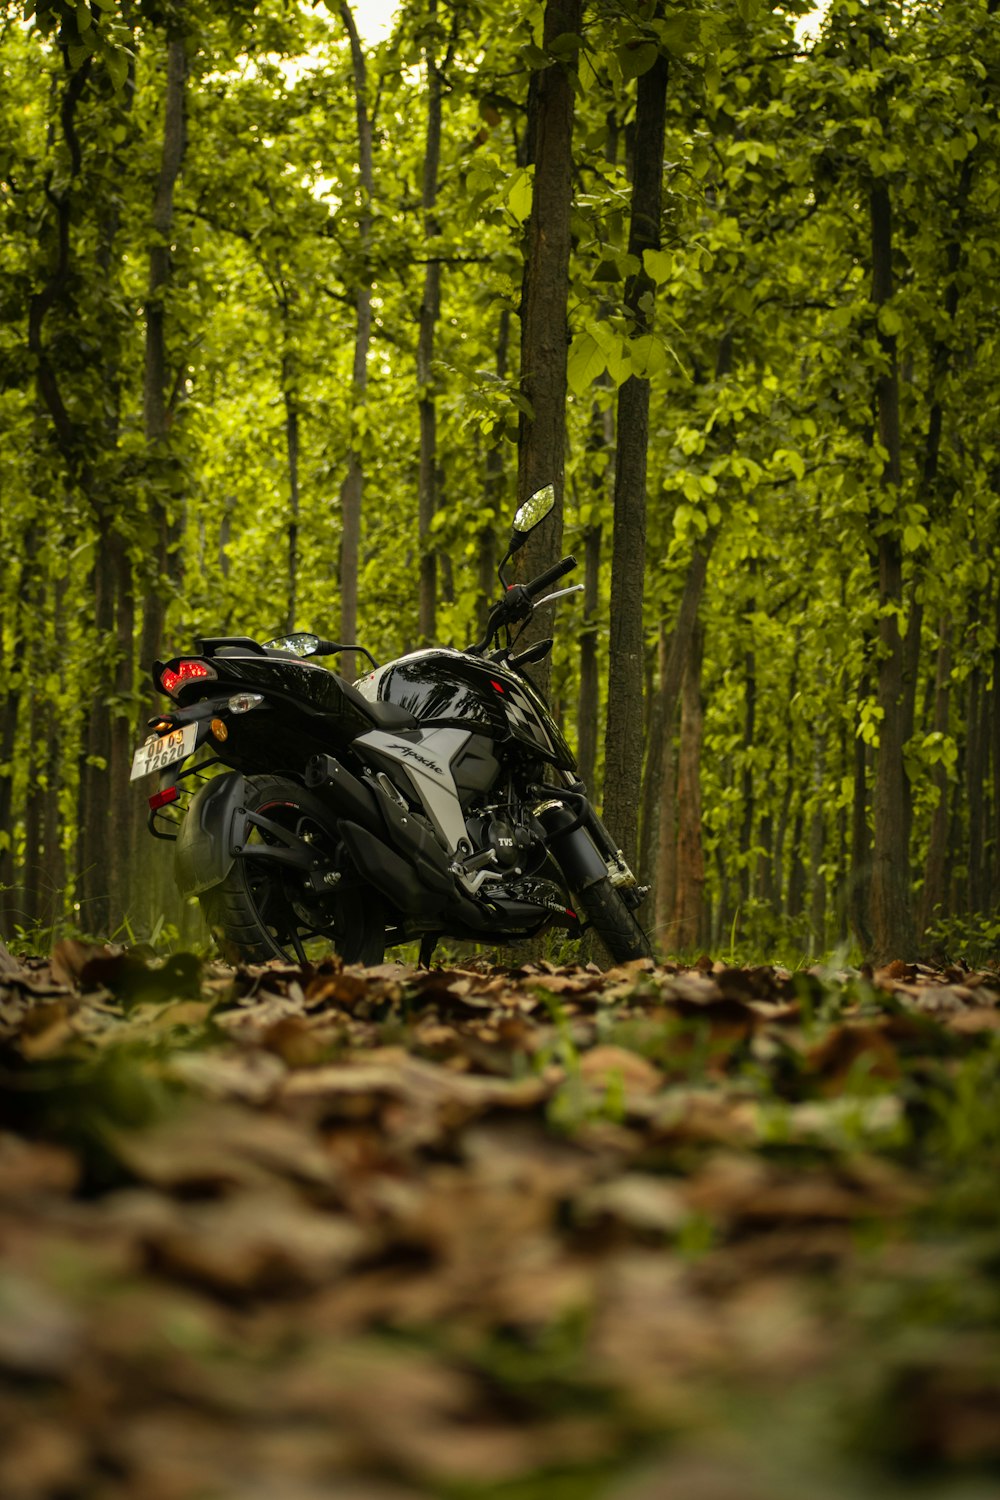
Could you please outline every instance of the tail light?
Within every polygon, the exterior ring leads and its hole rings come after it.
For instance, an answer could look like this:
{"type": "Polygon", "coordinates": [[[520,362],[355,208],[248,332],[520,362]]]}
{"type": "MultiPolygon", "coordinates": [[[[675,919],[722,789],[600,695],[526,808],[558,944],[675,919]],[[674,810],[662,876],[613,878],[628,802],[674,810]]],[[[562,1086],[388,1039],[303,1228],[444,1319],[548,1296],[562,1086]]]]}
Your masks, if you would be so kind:
{"type": "Polygon", "coordinates": [[[163,691],[170,696],[174,696],[176,689],[185,682],[203,679],[216,679],[218,674],[214,668],[201,660],[183,660],[178,662],[176,668],[165,667],[160,674],[160,685],[163,691]]]}

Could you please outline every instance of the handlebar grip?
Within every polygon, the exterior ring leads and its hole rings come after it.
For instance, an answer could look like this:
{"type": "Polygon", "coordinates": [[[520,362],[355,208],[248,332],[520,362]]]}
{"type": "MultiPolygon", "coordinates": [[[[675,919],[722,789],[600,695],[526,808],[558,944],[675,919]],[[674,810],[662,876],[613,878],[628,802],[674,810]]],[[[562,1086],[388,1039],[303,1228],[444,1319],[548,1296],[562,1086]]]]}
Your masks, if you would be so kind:
{"type": "Polygon", "coordinates": [[[532,599],[543,592],[554,582],[576,567],[577,563],[575,557],[568,556],[559,561],[536,578],[524,586],[525,593],[532,599]]]}

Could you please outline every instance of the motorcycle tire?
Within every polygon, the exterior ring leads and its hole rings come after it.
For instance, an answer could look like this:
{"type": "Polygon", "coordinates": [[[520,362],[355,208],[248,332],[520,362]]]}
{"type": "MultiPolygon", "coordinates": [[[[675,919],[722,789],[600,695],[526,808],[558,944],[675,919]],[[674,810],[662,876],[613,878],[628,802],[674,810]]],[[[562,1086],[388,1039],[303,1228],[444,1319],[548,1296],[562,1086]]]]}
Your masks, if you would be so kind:
{"type": "MultiPolygon", "coordinates": [[[[262,963],[276,958],[303,963],[333,948],[347,963],[375,964],[381,962],[385,952],[385,914],[381,896],[359,882],[343,879],[331,896],[320,897],[307,889],[301,875],[293,869],[252,857],[253,843],[247,843],[245,856],[237,859],[225,880],[199,897],[209,927],[226,960],[262,963]]],[[[335,855],[340,842],[332,824],[330,812],[319,798],[290,778],[266,775],[245,777],[245,805],[249,811],[260,812],[310,840],[328,855],[335,855]]]]}
{"type": "Polygon", "coordinates": [[[616,964],[644,957],[652,957],[652,950],[648,938],[622,897],[609,878],[605,878],[586,888],[577,898],[577,904],[582,910],[589,928],[594,931],[616,964]]]}

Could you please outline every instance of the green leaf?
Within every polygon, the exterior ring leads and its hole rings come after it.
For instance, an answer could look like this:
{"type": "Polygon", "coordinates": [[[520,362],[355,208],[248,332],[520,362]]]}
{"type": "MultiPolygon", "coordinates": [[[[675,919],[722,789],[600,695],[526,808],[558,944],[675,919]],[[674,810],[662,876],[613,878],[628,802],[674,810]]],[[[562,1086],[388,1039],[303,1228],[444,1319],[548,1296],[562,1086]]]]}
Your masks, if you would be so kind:
{"type": "Polygon", "coordinates": [[[629,349],[633,373],[640,378],[648,378],[666,369],[666,355],[662,342],[653,335],[644,335],[630,342],[629,349]]]}
{"type": "Polygon", "coordinates": [[[648,71],[654,64],[658,55],[658,48],[654,42],[630,42],[617,47],[616,53],[623,77],[626,81],[637,78],[648,71]]]}
{"type": "Polygon", "coordinates": [[[673,269],[673,258],[669,251],[648,249],[642,252],[643,265],[646,272],[658,286],[669,280],[673,269]]]}
{"type": "Polygon", "coordinates": [[[567,377],[571,390],[577,395],[583,395],[595,379],[603,373],[607,367],[607,358],[591,333],[586,330],[575,336],[570,346],[567,365],[567,377]]]}
{"type": "Polygon", "coordinates": [[[524,223],[530,216],[532,204],[533,184],[531,171],[526,168],[518,168],[508,179],[503,195],[506,205],[513,216],[519,223],[524,223]]]}
{"type": "Polygon", "coordinates": [[[898,312],[886,303],[880,307],[878,314],[878,325],[881,332],[887,336],[896,336],[902,331],[903,325],[902,320],[898,312]]]}

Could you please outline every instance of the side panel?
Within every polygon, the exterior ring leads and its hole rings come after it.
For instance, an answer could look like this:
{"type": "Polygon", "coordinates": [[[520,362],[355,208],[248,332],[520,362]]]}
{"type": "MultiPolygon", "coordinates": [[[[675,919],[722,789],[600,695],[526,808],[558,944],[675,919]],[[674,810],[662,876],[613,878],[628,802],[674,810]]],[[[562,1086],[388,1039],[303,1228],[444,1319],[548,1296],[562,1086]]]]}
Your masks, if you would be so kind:
{"type": "Polygon", "coordinates": [[[472,736],[464,730],[429,728],[407,742],[389,731],[374,730],[357,738],[354,742],[356,748],[390,764],[395,770],[402,768],[446,848],[453,853],[460,842],[468,835],[451,764],[472,736]]]}

